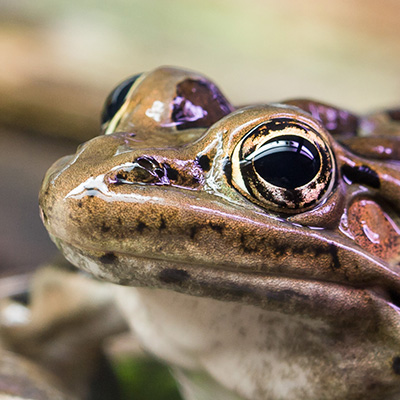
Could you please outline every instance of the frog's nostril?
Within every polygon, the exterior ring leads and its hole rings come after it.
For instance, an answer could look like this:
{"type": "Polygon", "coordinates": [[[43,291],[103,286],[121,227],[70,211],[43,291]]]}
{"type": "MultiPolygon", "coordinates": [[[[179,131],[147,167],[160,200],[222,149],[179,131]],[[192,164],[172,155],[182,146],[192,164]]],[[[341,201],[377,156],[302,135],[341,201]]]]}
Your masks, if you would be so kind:
{"type": "Polygon", "coordinates": [[[115,173],[111,174],[107,179],[108,183],[116,185],[127,184],[144,183],[149,184],[157,182],[158,178],[156,177],[147,170],[143,168],[136,166],[138,167],[124,167],[123,169],[119,170],[115,173]]]}
{"type": "Polygon", "coordinates": [[[158,165],[157,161],[150,157],[144,156],[143,157],[139,157],[134,160],[134,163],[136,163],[141,167],[148,170],[154,169],[154,167],[158,165]]]}

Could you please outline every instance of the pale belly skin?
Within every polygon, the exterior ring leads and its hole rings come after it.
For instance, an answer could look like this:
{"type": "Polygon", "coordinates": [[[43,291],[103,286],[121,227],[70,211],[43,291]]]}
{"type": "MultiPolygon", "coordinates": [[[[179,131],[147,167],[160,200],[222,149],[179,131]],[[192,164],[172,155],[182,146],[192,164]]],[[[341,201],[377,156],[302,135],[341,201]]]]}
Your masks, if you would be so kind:
{"type": "MultiPolygon", "coordinates": [[[[359,331],[354,336],[342,335],[339,328],[323,322],[301,317],[295,318],[278,312],[268,311],[252,306],[195,297],[158,289],[120,287],[116,288],[118,302],[143,346],[160,359],[175,367],[177,374],[189,394],[186,398],[199,400],[214,399],[291,399],[338,399],[349,398],[349,385],[360,386],[364,384],[370,356],[375,353],[376,343],[364,342],[360,353],[359,342],[353,352],[348,350],[353,346],[352,341],[359,341],[359,331]],[[356,369],[353,361],[358,360],[356,369]],[[203,383],[198,388],[197,381],[203,383]],[[206,389],[212,387],[212,393],[206,389]]],[[[371,397],[365,397],[362,390],[351,394],[352,398],[377,398],[372,383],[378,377],[372,367],[370,374],[371,397]]],[[[388,393],[385,398],[392,398],[388,393]]]]}
{"type": "Polygon", "coordinates": [[[249,400],[400,399],[400,123],[400,113],[396,111],[363,117],[315,101],[293,100],[278,104],[264,104],[235,109],[211,82],[200,75],[179,69],[161,68],[127,81],[109,96],[103,116],[103,134],[81,146],[75,155],[61,159],[47,173],[40,195],[41,216],[52,238],[72,264],[111,284],[119,306],[145,349],[171,366],[182,387],[184,399],[249,400]]]}

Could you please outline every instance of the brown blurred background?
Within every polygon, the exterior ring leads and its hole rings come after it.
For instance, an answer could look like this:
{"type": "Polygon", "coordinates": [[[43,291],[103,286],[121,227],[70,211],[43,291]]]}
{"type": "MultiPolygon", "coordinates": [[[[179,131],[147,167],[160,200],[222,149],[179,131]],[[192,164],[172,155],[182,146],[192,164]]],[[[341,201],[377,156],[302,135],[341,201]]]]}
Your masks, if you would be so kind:
{"type": "Polygon", "coordinates": [[[231,101],[237,104],[276,101],[296,97],[312,97],[360,112],[365,112],[400,104],[400,1],[392,0],[283,1],[261,0],[102,0],[0,0],[0,169],[2,178],[0,204],[0,276],[31,270],[57,253],[38,218],[37,195],[43,174],[50,164],[62,155],[71,153],[79,142],[97,135],[99,128],[99,116],[104,99],[113,86],[127,76],[167,64],[185,67],[204,73],[215,81],[231,101]]]}

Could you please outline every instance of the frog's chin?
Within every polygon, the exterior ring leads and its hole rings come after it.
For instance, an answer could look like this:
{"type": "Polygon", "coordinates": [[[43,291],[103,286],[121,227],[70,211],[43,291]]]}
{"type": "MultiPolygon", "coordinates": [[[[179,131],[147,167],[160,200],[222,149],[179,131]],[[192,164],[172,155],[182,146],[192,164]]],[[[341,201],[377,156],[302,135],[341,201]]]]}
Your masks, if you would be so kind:
{"type": "Polygon", "coordinates": [[[125,286],[159,288],[201,297],[212,298],[223,301],[232,301],[257,306],[264,309],[328,321],[335,323],[340,320],[350,324],[365,323],[365,317],[376,322],[384,316],[400,326],[400,308],[391,302],[390,297],[386,290],[380,287],[354,287],[338,283],[245,272],[231,271],[221,268],[160,260],[112,252],[106,253],[79,248],[53,236],[52,238],[68,260],[77,267],[104,281],[125,286]]]}

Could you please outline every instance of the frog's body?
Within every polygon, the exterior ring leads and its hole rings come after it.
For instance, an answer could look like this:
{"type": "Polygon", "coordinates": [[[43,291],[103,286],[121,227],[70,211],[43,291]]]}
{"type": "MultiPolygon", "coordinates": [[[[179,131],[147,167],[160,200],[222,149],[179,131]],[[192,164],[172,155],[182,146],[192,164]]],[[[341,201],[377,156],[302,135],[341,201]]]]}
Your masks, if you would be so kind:
{"type": "Polygon", "coordinates": [[[104,117],[104,134],[81,146],[75,156],[63,158],[48,172],[39,198],[44,222],[52,237],[70,261],[102,279],[125,286],[116,288],[120,305],[146,349],[175,367],[187,399],[355,399],[398,398],[400,394],[400,317],[399,313],[400,207],[400,131],[395,120],[362,119],[347,112],[315,102],[300,100],[280,104],[251,106],[235,110],[214,85],[202,76],[178,69],[162,68],[134,78],[112,93],[104,117]],[[363,139],[356,135],[363,130],[363,139]]]}

